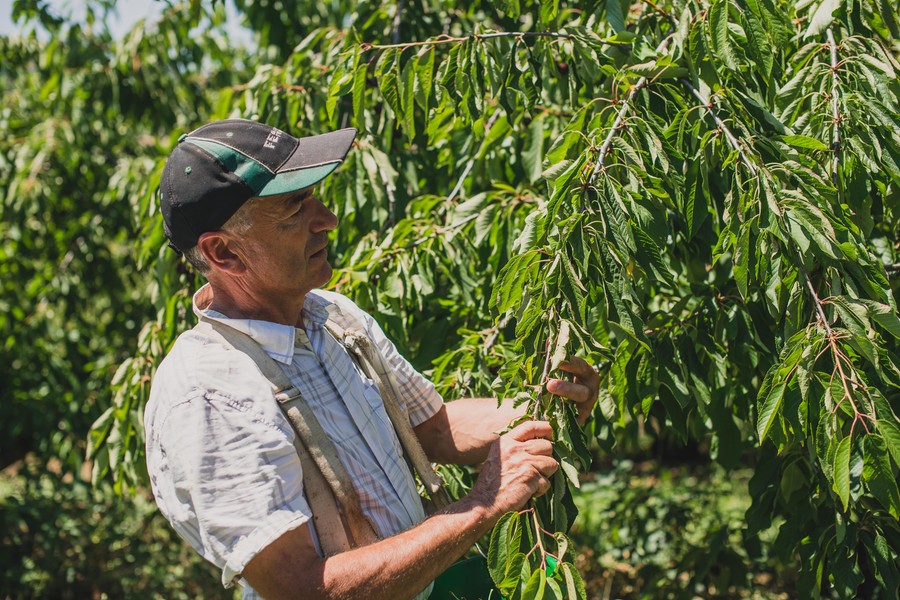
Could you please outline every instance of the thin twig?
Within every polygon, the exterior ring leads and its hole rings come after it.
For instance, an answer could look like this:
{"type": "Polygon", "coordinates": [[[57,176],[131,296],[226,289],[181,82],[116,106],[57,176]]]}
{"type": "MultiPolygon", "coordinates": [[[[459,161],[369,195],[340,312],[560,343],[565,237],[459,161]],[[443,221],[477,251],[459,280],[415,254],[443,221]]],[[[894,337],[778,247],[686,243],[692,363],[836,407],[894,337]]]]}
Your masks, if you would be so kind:
{"type": "Polygon", "coordinates": [[[404,49],[412,47],[440,45],[450,43],[460,43],[471,39],[476,40],[481,40],[495,38],[513,37],[522,39],[528,37],[545,37],[561,39],[570,39],[572,35],[558,32],[495,32],[484,34],[473,34],[466,36],[451,36],[443,34],[431,39],[417,42],[382,44],[377,44],[361,43],[361,51],[376,50],[381,50],[395,48],[400,48],[404,49]]]}
{"type": "Polygon", "coordinates": [[[803,266],[803,260],[798,249],[797,254],[799,267],[807,287],[814,301],[818,319],[822,324],[830,341],[834,338],[834,334],[829,324],[826,316],[822,307],[822,303],[816,291],[808,274],[803,266]]]}
{"type": "Polygon", "coordinates": [[[543,405],[544,393],[544,388],[549,375],[549,368],[551,360],[550,344],[551,338],[548,336],[545,347],[545,361],[540,381],[540,388],[538,394],[537,401],[534,408],[533,414],[533,418],[537,420],[541,417],[541,410],[543,405]]]}
{"type": "Polygon", "coordinates": [[[717,125],[725,135],[729,143],[733,149],[737,150],[743,162],[754,176],[757,174],[756,166],[750,161],[742,146],[736,137],[718,115],[714,109],[713,104],[696,88],[687,79],[681,78],[678,80],[684,85],[689,88],[693,95],[698,99],[717,125]]]}
{"type": "Polygon", "coordinates": [[[542,528],[538,519],[537,511],[533,509],[532,514],[535,526],[535,537],[541,553],[541,569],[546,570],[546,553],[541,537],[542,528]]]}
{"type": "Polygon", "coordinates": [[[831,95],[832,109],[833,134],[832,147],[833,156],[832,161],[832,181],[837,188],[838,182],[838,174],[841,144],[840,137],[840,123],[842,118],[840,113],[839,92],[839,80],[838,73],[839,65],[837,57],[837,45],[831,28],[828,28],[826,33],[830,49],[831,61],[832,87],[831,95]]]}

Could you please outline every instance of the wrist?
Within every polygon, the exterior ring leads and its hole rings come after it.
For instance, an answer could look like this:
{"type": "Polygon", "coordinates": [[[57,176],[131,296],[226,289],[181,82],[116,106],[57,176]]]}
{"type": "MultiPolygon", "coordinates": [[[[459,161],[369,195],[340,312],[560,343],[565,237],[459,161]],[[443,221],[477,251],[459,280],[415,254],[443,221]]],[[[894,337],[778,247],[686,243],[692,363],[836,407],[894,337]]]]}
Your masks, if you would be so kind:
{"type": "Polygon", "coordinates": [[[478,532],[477,537],[481,537],[485,533],[494,525],[505,512],[499,509],[489,496],[474,487],[471,492],[456,503],[458,509],[471,517],[474,530],[478,532]]]}

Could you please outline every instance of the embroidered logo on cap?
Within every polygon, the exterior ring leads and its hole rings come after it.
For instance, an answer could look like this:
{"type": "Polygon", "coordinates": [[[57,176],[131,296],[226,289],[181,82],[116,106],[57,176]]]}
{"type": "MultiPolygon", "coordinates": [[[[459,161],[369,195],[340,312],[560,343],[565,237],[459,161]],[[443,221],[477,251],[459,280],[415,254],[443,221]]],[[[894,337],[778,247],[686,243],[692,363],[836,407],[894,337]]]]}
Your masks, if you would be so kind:
{"type": "Polygon", "coordinates": [[[282,134],[280,130],[276,129],[272,129],[268,135],[265,142],[263,146],[266,148],[275,149],[276,145],[282,134]]]}

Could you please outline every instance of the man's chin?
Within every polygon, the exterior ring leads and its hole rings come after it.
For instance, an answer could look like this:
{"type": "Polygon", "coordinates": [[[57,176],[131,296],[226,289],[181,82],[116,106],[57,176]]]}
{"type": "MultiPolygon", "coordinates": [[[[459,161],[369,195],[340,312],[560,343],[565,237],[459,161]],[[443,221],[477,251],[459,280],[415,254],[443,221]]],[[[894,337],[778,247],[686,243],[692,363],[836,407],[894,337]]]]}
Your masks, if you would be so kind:
{"type": "Polygon", "coordinates": [[[326,285],[331,279],[333,273],[333,269],[331,265],[326,261],[323,266],[320,270],[321,275],[318,279],[315,287],[320,288],[326,285]]]}

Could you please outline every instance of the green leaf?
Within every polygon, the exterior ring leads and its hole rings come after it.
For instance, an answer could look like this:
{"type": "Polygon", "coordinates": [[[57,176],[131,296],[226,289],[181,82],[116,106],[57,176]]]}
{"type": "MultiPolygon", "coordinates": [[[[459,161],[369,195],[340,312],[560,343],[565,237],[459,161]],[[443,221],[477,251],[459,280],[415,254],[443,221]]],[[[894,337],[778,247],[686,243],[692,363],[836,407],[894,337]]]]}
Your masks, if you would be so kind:
{"type": "Polygon", "coordinates": [[[521,598],[524,600],[539,600],[544,598],[545,589],[547,580],[546,572],[542,569],[536,569],[531,575],[524,587],[521,598]]]}
{"type": "Polygon", "coordinates": [[[748,296],[749,261],[751,256],[750,249],[751,224],[747,223],[741,229],[740,236],[734,250],[734,277],[741,297],[746,300],[748,296]]]}
{"type": "Polygon", "coordinates": [[[730,38],[728,20],[728,15],[730,0],[714,0],[708,12],[709,26],[712,39],[713,50],[720,59],[731,69],[735,70],[738,68],[736,55],[730,38]]]}
{"type": "Polygon", "coordinates": [[[415,95],[416,101],[425,115],[428,115],[429,107],[429,102],[433,95],[435,55],[436,53],[432,47],[427,47],[417,55],[415,66],[415,95]]]}
{"type": "Polygon", "coordinates": [[[851,438],[848,436],[838,442],[834,460],[834,480],[833,489],[840,499],[845,511],[849,509],[850,481],[850,460],[851,438]]]}
{"type": "Polygon", "coordinates": [[[886,538],[882,535],[878,534],[873,545],[874,552],[872,553],[876,578],[888,594],[893,594],[897,591],[898,583],[898,571],[895,556],[895,552],[890,548],[886,538]]]}
{"type": "Polygon", "coordinates": [[[587,597],[584,583],[578,571],[570,564],[564,562],[561,567],[566,587],[566,597],[570,600],[574,598],[580,600],[586,600],[587,597]]]}
{"type": "Polygon", "coordinates": [[[367,63],[362,63],[361,65],[357,65],[353,74],[352,91],[352,101],[354,117],[354,121],[361,130],[365,125],[364,111],[365,103],[365,96],[367,84],[367,63]]]}
{"type": "Polygon", "coordinates": [[[414,111],[415,105],[416,67],[415,60],[410,59],[403,68],[401,78],[399,79],[401,118],[401,125],[407,136],[408,140],[412,141],[415,136],[416,128],[416,124],[414,111]]]}
{"type": "Polygon", "coordinates": [[[492,530],[488,554],[488,568],[495,585],[500,588],[508,587],[508,579],[510,574],[517,575],[519,569],[515,569],[517,562],[516,555],[521,553],[519,549],[522,536],[519,513],[514,512],[504,514],[492,530]]]}
{"type": "Polygon", "coordinates": [[[803,36],[806,39],[819,35],[832,24],[833,18],[832,14],[839,6],[839,0],[822,0],[815,10],[809,20],[809,25],[803,36]]]}
{"type": "Polygon", "coordinates": [[[558,11],[558,0],[541,0],[540,15],[540,21],[544,24],[549,24],[556,18],[558,11]]]}
{"type": "Polygon", "coordinates": [[[535,182],[540,179],[542,175],[542,171],[544,136],[544,127],[545,119],[541,117],[533,119],[526,134],[526,146],[522,153],[522,158],[526,176],[531,182],[535,182]]]}
{"type": "Polygon", "coordinates": [[[379,60],[377,67],[376,76],[383,99],[386,101],[388,106],[398,117],[402,115],[398,85],[398,80],[397,71],[399,67],[399,54],[391,49],[385,51],[379,60]]]}
{"type": "Polygon", "coordinates": [[[502,5],[508,17],[512,19],[518,19],[521,14],[521,8],[519,0],[502,0],[502,5]]]}
{"type": "Polygon", "coordinates": [[[821,151],[830,151],[829,147],[825,144],[817,139],[802,135],[785,135],[781,137],[782,141],[793,147],[821,151]]]}
{"type": "Polygon", "coordinates": [[[785,215],[792,226],[791,233],[795,240],[802,248],[809,245],[809,240],[813,241],[818,249],[826,256],[834,259],[838,258],[839,249],[837,246],[835,232],[831,223],[821,210],[809,203],[794,197],[785,201],[785,215]],[[799,225],[799,230],[792,225],[799,225]]]}
{"type": "MultiPolygon", "coordinates": [[[[883,414],[876,423],[877,430],[880,432],[884,440],[886,447],[894,461],[900,467],[900,427],[894,422],[887,420],[883,414]]],[[[888,415],[889,419],[894,415],[888,415]]]]}
{"type": "Polygon", "coordinates": [[[765,439],[768,433],[779,414],[783,402],[787,381],[783,380],[772,387],[765,399],[760,409],[758,419],[757,429],[759,437],[760,443],[765,439]]]}
{"type": "MultiPolygon", "coordinates": [[[[693,239],[708,216],[707,189],[705,178],[702,174],[703,170],[697,169],[697,175],[693,185],[686,195],[686,201],[685,214],[688,226],[688,240],[693,239]]],[[[746,280],[745,278],[744,291],[746,291],[746,280]]],[[[750,227],[746,227],[748,232],[750,227]]]]}
{"type": "Polygon", "coordinates": [[[565,320],[561,320],[560,327],[556,340],[555,347],[552,355],[549,369],[552,373],[557,370],[560,364],[566,360],[567,354],[566,347],[569,341],[570,331],[570,326],[569,322],[565,320]]]}
{"type": "Polygon", "coordinates": [[[626,30],[625,14],[625,7],[623,4],[623,0],[606,0],[606,20],[617,33],[626,30]]]}
{"type": "Polygon", "coordinates": [[[581,488],[578,470],[574,464],[563,458],[559,460],[560,468],[565,475],[567,480],[576,488],[581,488]]]}
{"type": "Polygon", "coordinates": [[[900,339],[900,319],[897,312],[889,305],[866,299],[860,300],[868,309],[868,316],[896,338],[900,339]]]}
{"type": "Polygon", "coordinates": [[[749,54],[761,69],[764,74],[768,76],[772,71],[775,53],[770,42],[769,38],[766,34],[764,26],[758,17],[755,11],[759,10],[755,0],[747,0],[747,9],[743,11],[744,25],[748,45],[747,48],[749,54]]]}
{"type": "Polygon", "coordinates": [[[896,519],[900,519],[900,492],[883,439],[876,434],[866,436],[865,440],[867,447],[863,477],[874,497],[889,510],[890,514],[896,519]]]}
{"type": "Polygon", "coordinates": [[[529,279],[531,271],[539,257],[539,253],[533,250],[516,256],[510,260],[501,272],[499,278],[492,291],[491,303],[501,315],[509,310],[513,305],[521,299],[524,286],[529,279]]]}

